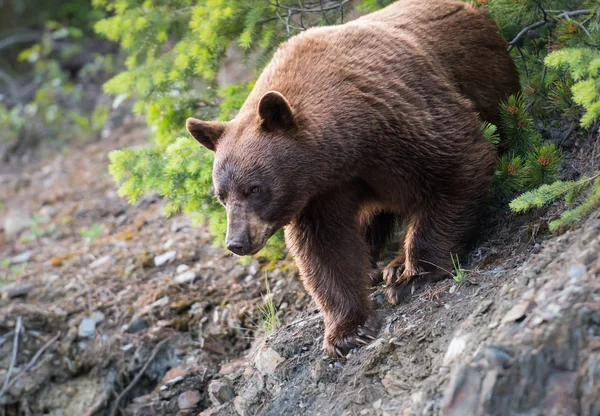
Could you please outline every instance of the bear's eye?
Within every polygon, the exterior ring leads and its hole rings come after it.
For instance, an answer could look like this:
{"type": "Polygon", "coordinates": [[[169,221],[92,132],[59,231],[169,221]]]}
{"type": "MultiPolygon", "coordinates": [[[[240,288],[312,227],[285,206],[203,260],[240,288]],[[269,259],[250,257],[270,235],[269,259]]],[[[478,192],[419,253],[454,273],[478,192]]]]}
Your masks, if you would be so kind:
{"type": "Polygon", "coordinates": [[[221,204],[222,203],[224,206],[226,203],[226,194],[222,191],[221,191],[217,193],[217,198],[221,204]]]}
{"type": "Polygon", "coordinates": [[[261,191],[260,187],[256,186],[255,186],[251,188],[251,193],[255,194],[260,192],[261,191]]]}

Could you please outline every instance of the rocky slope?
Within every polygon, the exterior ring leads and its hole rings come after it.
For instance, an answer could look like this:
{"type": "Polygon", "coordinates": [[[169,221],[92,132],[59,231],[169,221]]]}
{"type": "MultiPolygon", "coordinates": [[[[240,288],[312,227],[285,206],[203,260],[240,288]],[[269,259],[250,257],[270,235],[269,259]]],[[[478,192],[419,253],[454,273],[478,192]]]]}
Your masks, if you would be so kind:
{"type": "MultiPolygon", "coordinates": [[[[281,270],[266,271],[255,261],[245,265],[212,245],[205,227],[192,227],[184,217],[164,218],[159,197],[147,197],[134,207],[119,198],[106,170],[108,150],[144,142],[145,131],[139,124],[129,123],[101,142],[88,144],[0,177],[0,390],[0,414],[107,415],[124,414],[147,415],[187,414],[224,415],[438,415],[509,415],[600,415],[600,210],[579,227],[558,237],[543,232],[545,222],[558,208],[523,219],[502,213],[469,258],[467,281],[460,285],[450,279],[418,291],[408,302],[395,308],[385,303],[378,287],[372,294],[384,324],[378,340],[340,361],[326,357],[322,351],[322,320],[289,263],[281,270]],[[271,296],[282,325],[273,333],[265,333],[261,305],[271,296]]],[[[597,138],[576,148],[569,156],[570,170],[598,169],[597,138]]]]}

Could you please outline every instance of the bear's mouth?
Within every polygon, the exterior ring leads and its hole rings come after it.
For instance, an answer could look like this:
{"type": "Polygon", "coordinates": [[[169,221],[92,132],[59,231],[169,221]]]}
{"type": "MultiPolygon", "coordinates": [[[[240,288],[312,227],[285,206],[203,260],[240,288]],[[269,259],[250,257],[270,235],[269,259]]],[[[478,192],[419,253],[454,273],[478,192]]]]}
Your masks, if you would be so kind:
{"type": "Polygon", "coordinates": [[[247,255],[254,255],[264,248],[268,241],[275,233],[280,227],[274,226],[270,226],[259,236],[258,242],[252,245],[247,255]]]}

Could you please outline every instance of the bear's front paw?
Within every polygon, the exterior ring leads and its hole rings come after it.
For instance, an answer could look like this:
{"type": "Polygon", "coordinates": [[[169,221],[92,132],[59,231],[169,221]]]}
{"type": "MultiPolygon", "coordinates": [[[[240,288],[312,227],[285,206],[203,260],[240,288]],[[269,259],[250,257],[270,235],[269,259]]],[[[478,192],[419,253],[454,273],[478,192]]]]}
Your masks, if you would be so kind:
{"type": "Polygon", "coordinates": [[[349,352],[355,348],[359,348],[372,342],[378,335],[380,323],[378,318],[373,315],[362,325],[359,325],[355,330],[348,334],[336,334],[336,330],[327,331],[324,343],[324,351],[330,356],[336,358],[344,358],[349,352]]]}

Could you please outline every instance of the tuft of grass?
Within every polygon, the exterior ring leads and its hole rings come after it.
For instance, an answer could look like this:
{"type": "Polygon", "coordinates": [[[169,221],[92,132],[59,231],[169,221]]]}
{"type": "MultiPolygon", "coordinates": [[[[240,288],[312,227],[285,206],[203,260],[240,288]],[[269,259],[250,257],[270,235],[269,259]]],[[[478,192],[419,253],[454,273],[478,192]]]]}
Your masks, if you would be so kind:
{"type": "Polygon", "coordinates": [[[272,334],[280,325],[280,321],[270,288],[266,273],[265,275],[266,294],[262,296],[263,302],[258,308],[260,314],[259,329],[264,335],[272,334]]]}
{"type": "Polygon", "coordinates": [[[84,228],[80,230],[80,235],[83,237],[88,238],[90,244],[93,244],[94,240],[101,234],[103,228],[101,224],[97,223],[94,223],[90,228],[86,229],[84,228]]]}
{"type": "Polygon", "coordinates": [[[455,255],[451,254],[451,258],[453,267],[454,268],[454,272],[452,275],[454,280],[457,284],[462,285],[466,280],[466,270],[462,269],[460,263],[458,255],[455,255]]]}
{"type": "Polygon", "coordinates": [[[10,259],[4,259],[0,264],[0,289],[7,284],[15,280],[24,272],[26,268],[26,264],[15,265],[11,265],[10,259]]]}

